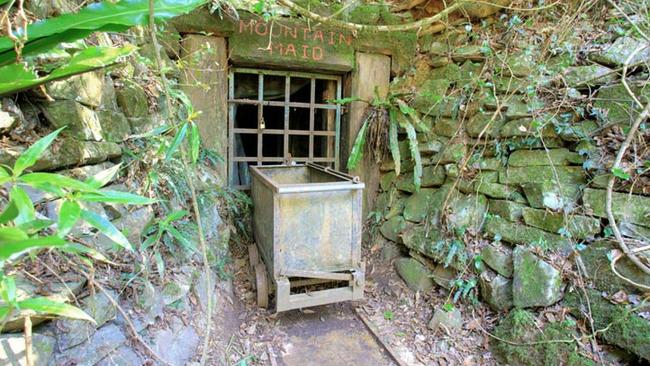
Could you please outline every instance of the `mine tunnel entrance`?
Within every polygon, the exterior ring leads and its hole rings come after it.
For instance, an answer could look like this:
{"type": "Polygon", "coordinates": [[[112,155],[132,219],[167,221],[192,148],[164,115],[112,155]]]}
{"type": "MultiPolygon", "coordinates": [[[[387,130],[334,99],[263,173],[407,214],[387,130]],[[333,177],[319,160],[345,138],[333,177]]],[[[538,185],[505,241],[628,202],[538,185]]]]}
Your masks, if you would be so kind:
{"type": "Polygon", "coordinates": [[[256,69],[233,68],[230,73],[229,85],[229,182],[231,186],[241,189],[248,189],[250,185],[249,166],[282,164],[289,160],[299,163],[311,162],[338,169],[341,107],[335,100],[341,98],[341,77],[333,75],[256,69]]]}

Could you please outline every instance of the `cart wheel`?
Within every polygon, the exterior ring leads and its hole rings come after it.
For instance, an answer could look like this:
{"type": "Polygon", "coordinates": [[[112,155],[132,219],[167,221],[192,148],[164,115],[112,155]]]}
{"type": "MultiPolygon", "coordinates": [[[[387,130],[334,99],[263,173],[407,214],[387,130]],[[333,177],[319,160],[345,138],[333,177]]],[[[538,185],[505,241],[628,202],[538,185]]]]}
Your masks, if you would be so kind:
{"type": "Polygon", "coordinates": [[[263,263],[259,263],[254,267],[255,273],[255,278],[257,294],[257,301],[258,307],[266,309],[268,306],[268,299],[269,295],[267,273],[266,268],[263,263]]]}
{"type": "Polygon", "coordinates": [[[259,253],[256,244],[255,244],[248,245],[249,262],[250,268],[254,273],[255,267],[258,263],[260,263],[259,253]]]}

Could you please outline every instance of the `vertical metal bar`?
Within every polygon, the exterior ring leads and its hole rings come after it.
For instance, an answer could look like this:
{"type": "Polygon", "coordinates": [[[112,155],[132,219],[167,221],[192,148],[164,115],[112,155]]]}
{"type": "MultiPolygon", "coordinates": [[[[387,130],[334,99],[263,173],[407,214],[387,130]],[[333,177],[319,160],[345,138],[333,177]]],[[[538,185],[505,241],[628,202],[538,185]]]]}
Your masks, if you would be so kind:
{"type": "Polygon", "coordinates": [[[264,80],[264,76],[261,71],[258,75],[258,103],[259,101],[258,110],[258,116],[257,120],[258,124],[258,130],[257,153],[257,165],[262,165],[263,137],[263,131],[262,127],[263,119],[263,112],[264,80]]]}
{"type": "MultiPolygon", "coordinates": [[[[341,111],[341,105],[337,103],[336,113],[335,136],[335,170],[339,170],[340,163],[339,165],[340,142],[340,133],[341,111]]],[[[342,79],[339,77],[336,81],[337,84],[336,99],[340,100],[342,97],[342,79]]]]}
{"type": "Polygon", "coordinates": [[[312,77],[311,80],[310,90],[310,94],[309,121],[309,161],[313,161],[314,155],[314,136],[315,108],[314,109],[315,99],[316,79],[312,77]]]}
{"type": "MultiPolygon", "coordinates": [[[[235,146],[234,141],[234,128],[235,108],[236,104],[230,103],[228,107],[229,108],[228,117],[229,140],[228,153],[228,162],[227,166],[228,170],[227,174],[231,186],[235,185],[234,168],[234,150],[235,146]]],[[[234,99],[234,72],[230,70],[229,75],[229,99],[234,99]]]]}
{"type": "Polygon", "coordinates": [[[289,127],[289,119],[290,109],[289,105],[290,99],[290,89],[291,77],[286,75],[285,82],[285,95],[284,118],[284,124],[283,145],[284,143],[283,155],[284,159],[287,159],[289,155],[289,133],[288,135],[289,127]]]}

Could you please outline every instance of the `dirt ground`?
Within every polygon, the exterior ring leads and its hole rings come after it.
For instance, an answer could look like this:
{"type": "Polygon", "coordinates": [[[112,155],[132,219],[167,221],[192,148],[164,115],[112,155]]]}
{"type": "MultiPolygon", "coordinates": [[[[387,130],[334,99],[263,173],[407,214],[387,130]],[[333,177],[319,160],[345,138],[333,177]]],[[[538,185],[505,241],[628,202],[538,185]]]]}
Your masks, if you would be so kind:
{"type": "Polygon", "coordinates": [[[372,365],[491,365],[495,363],[487,347],[488,338],[486,331],[491,329],[497,316],[482,304],[474,306],[458,305],[463,315],[463,328],[451,334],[442,329],[435,332],[426,327],[434,310],[448,301],[448,292],[441,288],[425,293],[415,293],[408,288],[395,272],[391,261],[383,259],[377,247],[365,242],[364,255],[366,263],[366,299],[357,303],[340,303],[274,314],[270,310],[257,309],[248,266],[247,252],[241,247],[232,248],[233,262],[230,267],[232,278],[231,286],[219,286],[217,314],[213,322],[215,324],[211,356],[213,365],[283,365],[287,366],[372,365]]]}

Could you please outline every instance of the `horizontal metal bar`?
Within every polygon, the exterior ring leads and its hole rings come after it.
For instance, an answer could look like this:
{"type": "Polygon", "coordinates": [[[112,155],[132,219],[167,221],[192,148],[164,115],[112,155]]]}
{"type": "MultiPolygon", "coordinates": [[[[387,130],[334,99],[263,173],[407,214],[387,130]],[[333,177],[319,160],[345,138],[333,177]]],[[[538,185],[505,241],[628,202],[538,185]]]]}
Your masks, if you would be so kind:
{"type": "Polygon", "coordinates": [[[332,303],[353,300],[353,288],[348,286],[340,288],[330,289],[311,292],[308,294],[303,294],[289,295],[289,298],[286,304],[282,303],[278,306],[277,311],[279,312],[294,309],[303,308],[332,303]]]}
{"type": "MultiPolygon", "coordinates": [[[[306,136],[312,135],[317,136],[329,136],[336,137],[336,131],[320,131],[298,130],[287,130],[287,135],[306,136]]],[[[261,130],[254,128],[233,128],[233,133],[248,134],[256,134],[261,130]]],[[[275,129],[263,129],[261,132],[264,134],[272,134],[281,135],[285,133],[285,130],[275,129]]]]}
{"type": "Polygon", "coordinates": [[[308,162],[305,165],[311,168],[317,169],[318,170],[322,172],[337,176],[337,177],[341,178],[346,179],[355,183],[359,181],[359,177],[349,175],[345,173],[315,164],[308,162]]]}
{"type": "Polygon", "coordinates": [[[298,277],[320,279],[324,279],[342,281],[350,281],[353,277],[351,273],[342,273],[321,271],[317,271],[295,270],[288,269],[281,272],[281,275],[287,277],[298,277]]]}
{"type": "MultiPolygon", "coordinates": [[[[312,107],[309,103],[299,102],[272,101],[263,101],[251,99],[229,99],[228,102],[232,104],[251,105],[259,105],[260,103],[264,106],[283,107],[287,106],[295,108],[303,108],[308,109],[312,107]]],[[[336,110],[338,106],[335,104],[329,104],[315,103],[314,106],[315,109],[328,110],[336,110]]]]}
{"type": "Polygon", "coordinates": [[[340,182],[333,183],[304,184],[288,185],[283,185],[279,186],[277,192],[281,194],[298,193],[321,192],[333,191],[348,190],[353,190],[364,189],[365,185],[362,183],[340,182]]]}
{"type": "MultiPolygon", "coordinates": [[[[292,162],[302,163],[311,161],[314,162],[331,163],[335,162],[335,158],[331,157],[325,158],[312,158],[312,159],[305,157],[300,158],[292,158],[292,162]]],[[[232,161],[237,162],[258,162],[258,157],[250,157],[234,156],[232,161]]],[[[271,162],[284,163],[285,159],[281,157],[262,157],[260,162],[271,162]]]]}
{"type": "Polygon", "coordinates": [[[309,78],[313,78],[327,80],[331,80],[340,81],[341,77],[336,75],[320,74],[315,73],[297,72],[290,71],[268,70],[264,70],[248,68],[234,68],[233,71],[235,73],[260,74],[266,75],[289,76],[294,77],[309,78]]]}

